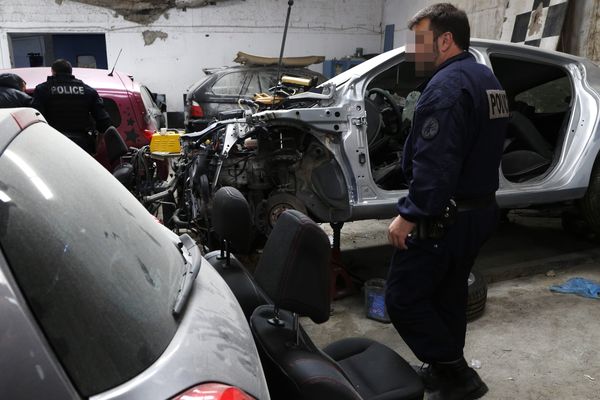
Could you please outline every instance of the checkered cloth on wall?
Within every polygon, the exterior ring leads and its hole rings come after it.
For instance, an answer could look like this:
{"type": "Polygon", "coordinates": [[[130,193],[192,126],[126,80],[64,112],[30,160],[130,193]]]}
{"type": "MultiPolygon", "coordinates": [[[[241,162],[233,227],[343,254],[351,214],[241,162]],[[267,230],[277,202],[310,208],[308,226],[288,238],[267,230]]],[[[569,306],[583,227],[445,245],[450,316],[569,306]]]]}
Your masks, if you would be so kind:
{"type": "Polygon", "coordinates": [[[564,21],[567,9],[568,0],[511,0],[506,10],[502,33],[501,40],[529,45],[552,50],[556,49],[564,21]]]}

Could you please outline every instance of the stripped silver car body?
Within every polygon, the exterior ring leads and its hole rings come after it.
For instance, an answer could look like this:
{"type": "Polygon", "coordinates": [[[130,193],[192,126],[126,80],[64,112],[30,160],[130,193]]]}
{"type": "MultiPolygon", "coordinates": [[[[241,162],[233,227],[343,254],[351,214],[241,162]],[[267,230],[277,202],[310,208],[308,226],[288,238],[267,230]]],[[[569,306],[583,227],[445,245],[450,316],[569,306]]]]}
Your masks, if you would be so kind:
{"type": "Polygon", "coordinates": [[[34,109],[0,109],[0,296],[0,392],[5,398],[108,399],[169,399],[201,384],[216,383],[237,387],[255,399],[270,399],[265,379],[251,332],[239,304],[224,280],[202,256],[199,247],[186,234],[179,237],[157,222],[118,181],[72,142],[45,123],[34,109]],[[164,331],[158,346],[150,344],[155,331],[164,331]],[[141,360],[133,370],[123,366],[131,359],[141,360]],[[121,356],[112,347],[134,350],[121,356]],[[90,389],[99,379],[103,382],[100,390],[90,389]],[[116,376],[113,384],[103,378],[110,375],[116,376]],[[71,358],[81,358],[83,362],[74,365],[71,358]]]}
{"type": "MultiPolygon", "coordinates": [[[[568,202],[596,194],[599,188],[588,189],[600,147],[600,129],[598,125],[600,105],[600,69],[588,60],[558,52],[547,51],[527,46],[487,40],[472,40],[470,51],[478,62],[490,66],[511,97],[511,114],[528,114],[523,123],[517,120],[508,136],[505,157],[499,171],[501,185],[496,198],[501,207],[507,209],[568,202]]],[[[243,119],[222,121],[204,130],[226,128],[225,142],[220,155],[222,160],[228,157],[235,144],[255,135],[258,125],[268,129],[287,127],[289,131],[307,132],[327,150],[337,166],[323,185],[315,188],[314,178],[311,190],[296,188],[295,196],[302,201],[314,218],[328,222],[392,217],[397,199],[407,194],[406,187],[384,187],[375,180],[381,171],[369,143],[369,127],[371,120],[368,98],[375,88],[389,89],[381,86],[395,70],[394,86],[401,87],[394,96],[408,111],[408,95],[421,81],[412,83],[413,76],[403,80],[402,74],[409,70],[404,47],[400,47],[368,60],[322,84],[322,93],[305,93],[289,98],[293,102],[303,102],[309,106],[250,113],[243,119]],[[323,193],[327,187],[343,186],[348,198],[334,198],[323,193]]],[[[302,170],[302,164],[297,164],[296,170],[302,170]]],[[[588,221],[599,226],[600,221],[588,221]]]]}

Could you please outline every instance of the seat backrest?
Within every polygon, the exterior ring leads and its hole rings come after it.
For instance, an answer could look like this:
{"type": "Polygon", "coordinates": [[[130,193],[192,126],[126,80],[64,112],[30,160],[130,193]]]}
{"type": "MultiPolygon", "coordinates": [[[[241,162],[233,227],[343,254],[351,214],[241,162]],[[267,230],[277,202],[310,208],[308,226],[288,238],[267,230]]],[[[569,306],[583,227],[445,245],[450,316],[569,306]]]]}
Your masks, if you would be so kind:
{"type": "Polygon", "coordinates": [[[255,273],[256,281],[274,303],[258,307],[251,316],[250,323],[267,375],[268,384],[273,398],[312,400],[318,399],[361,400],[360,396],[339,365],[318,349],[297,322],[298,315],[307,316],[317,323],[328,321],[330,309],[329,283],[330,279],[329,268],[331,251],[328,237],[321,228],[309,218],[295,210],[288,210],[281,214],[270,235],[255,273]]]}
{"type": "Polygon", "coordinates": [[[256,281],[277,307],[311,318],[316,323],[321,323],[329,320],[330,306],[330,273],[329,268],[331,253],[329,239],[323,230],[309,218],[297,210],[287,210],[281,214],[274,227],[265,246],[254,275],[256,281]]]}
{"type": "Polygon", "coordinates": [[[553,154],[552,147],[531,121],[530,119],[518,111],[512,111],[508,124],[508,128],[518,139],[530,148],[525,150],[531,150],[539,154],[544,158],[548,160],[552,160],[553,154]]]}
{"type": "Polygon", "coordinates": [[[253,312],[258,306],[272,303],[268,297],[255,282],[250,272],[245,268],[243,264],[232,255],[229,259],[221,257],[220,251],[214,251],[203,256],[215,269],[221,276],[233,293],[241,307],[247,320],[249,320],[253,312]]]}
{"type": "MultiPolygon", "coordinates": [[[[232,187],[221,187],[215,194],[213,202],[212,218],[214,228],[217,235],[221,241],[227,240],[231,251],[243,252],[249,248],[251,229],[251,219],[250,208],[244,196],[236,189],[232,187]]],[[[251,274],[235,256],[231,255],[224,256],[223,252],[217,250],[203,256],[217,271],[225,281],[235,296],[248,320],[256,307],[272,302],[255,282],[251,274]]]]}
{"type": "Polygon", "coordinates": [[[104,133],[104,140],[108,159],[111,163],[117,160],[128,152],[128,147],[123,139],[117,130],[114,126],[110,126],[104,133]]]}

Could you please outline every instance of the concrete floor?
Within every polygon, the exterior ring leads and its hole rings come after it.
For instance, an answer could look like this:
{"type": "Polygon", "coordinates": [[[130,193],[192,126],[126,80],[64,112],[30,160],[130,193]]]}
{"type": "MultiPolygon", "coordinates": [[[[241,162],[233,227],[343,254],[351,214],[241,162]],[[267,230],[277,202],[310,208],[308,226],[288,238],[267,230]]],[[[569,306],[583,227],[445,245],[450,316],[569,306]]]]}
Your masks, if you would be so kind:
{"type": "MultiPolygon", "coordinates": [[[[485,399],[517,399],[521,400],[556,399],[592,400],[600,398],[600,301],[567,294],[559,294],[548,291],[549,285],[561,283],[572,277],[579,276],[600,282],[600,264],[594,263],[558,271],[555,276],[549,277],[543,274],[493,283],[489,287],[486,311],[482,317],[468,325],[467,340],[465,355],[468,361],[477,360],[482,364],[478,372],[491,389],[485,399]]],[[[333,302],[334,312],[329,321],[318,326],[305,318],[302,323],[317,345],[322,346],[343,337],[362,336],[372,338],[388,345],[413,364],[417,361],[392,326],[365,318],[363,299],[357,295],[333,302]]]]}
{"type": "MultiPolygon", "coordinates": [[[[569,234],[562,229],[560,219],[543,213],[511,212],[510,223],[502,224],[497,233],[483,248],[475,266],[489,282],[487,306],[484,316],[468,325],[466,352],[467,361],[477,360],[482,364],[479,373],[491,389],[486,399],[600,399],[600,301],[571,295],[551,293],[548,289],[549,285],[561,283],[572,277],[580,276],[600,282],[600,248],[597,241],[592,241],[569,234]]],[[[364,302],[360,294],[333,302],[334,313],[327,323],[319,326],[305,319],[302,324],[320,347],[343,337],[360,336],[372,338],[388,345],[412,363],[417,361],[392,326],[365,318],[364,302]]],[[[390,221],[367,221],[347,224],[342,231],[342,257],[352,275],[363,280],[386,275],[391,249],[386,242],[386,228],[390,221]]]]}
{"type": "MultiPolygon", "coordinates": [[[[485,275],[488,282],[504,280],[588,263],[600,262],[600,248],[598,240],[589,240],[567,232],[561,227],[561,219],[543,212],[528,210],[519,210],[509,213],[509,220],[500,224],[498,230],[482,249],[474,267],[485,275]]],[[[344,224],[341,235],[342,258],[351,274],[363,281],[375,277],[385,278],[393,250],[387,240],[387,228],[391,220],[368,220],[344,224]]],[[[328,225],[322,224],[326,233],[333,233],[328,225]]]]}

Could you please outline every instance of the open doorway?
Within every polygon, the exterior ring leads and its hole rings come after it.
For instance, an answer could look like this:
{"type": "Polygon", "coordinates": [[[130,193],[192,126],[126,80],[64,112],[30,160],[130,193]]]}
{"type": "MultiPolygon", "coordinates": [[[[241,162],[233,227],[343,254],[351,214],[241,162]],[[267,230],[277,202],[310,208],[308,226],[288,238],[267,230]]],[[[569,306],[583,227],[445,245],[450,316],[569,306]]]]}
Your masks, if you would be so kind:
{"type": "Polygon", "coordinates": [[[420,87],[427,78],[415,75],[415,63],[403,59],[402,61],[381,73],[369,82],[366,92],[365,101],[365,109],[367,116],[367,142],[369,150],[369,157],[373,179],[379,188],[386,190],[397,190],[406,189],[408,186],[401,168],[403,147],[412,123],[413,111],[419,96],[420,87]]]}
{"type": "Polygon", "coordinates": [[[68,60],[75,67],[108,69],[107,63],[106,42],[104,34],[60,34],[38,33],[8,33],[9,45],[11,52],[11,63],[13,68],[31,67],[50,66],[55,59],[62,58],[68,60]]]}

